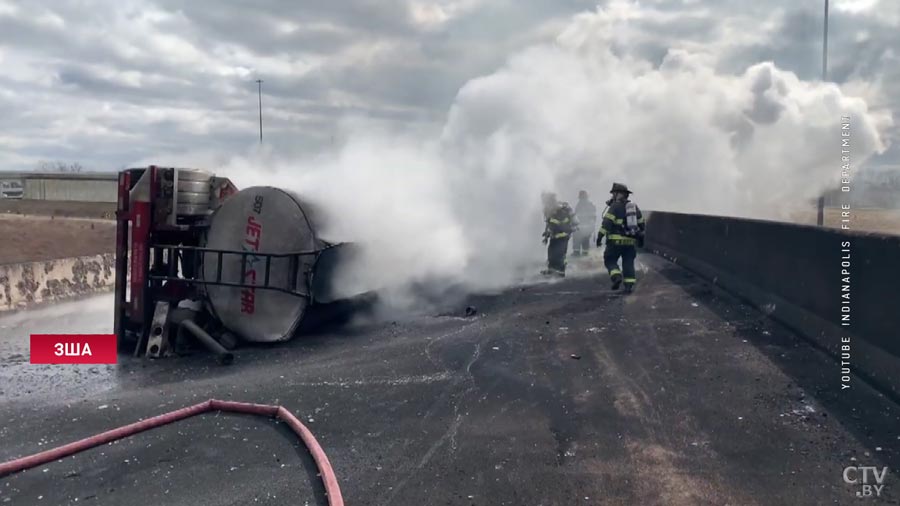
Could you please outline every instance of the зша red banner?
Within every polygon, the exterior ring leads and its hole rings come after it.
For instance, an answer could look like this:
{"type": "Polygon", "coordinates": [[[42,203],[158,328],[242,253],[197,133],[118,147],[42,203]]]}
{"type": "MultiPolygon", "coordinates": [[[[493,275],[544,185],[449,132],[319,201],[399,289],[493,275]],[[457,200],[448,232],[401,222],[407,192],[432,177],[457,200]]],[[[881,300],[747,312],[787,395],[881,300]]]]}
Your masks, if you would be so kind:
{"type": "Polygon", "coordinates": [[[117,360],[117,340],[115,334],[32,334],[30,341],[30,363],[35,364],[114,364],[117,360]]]}

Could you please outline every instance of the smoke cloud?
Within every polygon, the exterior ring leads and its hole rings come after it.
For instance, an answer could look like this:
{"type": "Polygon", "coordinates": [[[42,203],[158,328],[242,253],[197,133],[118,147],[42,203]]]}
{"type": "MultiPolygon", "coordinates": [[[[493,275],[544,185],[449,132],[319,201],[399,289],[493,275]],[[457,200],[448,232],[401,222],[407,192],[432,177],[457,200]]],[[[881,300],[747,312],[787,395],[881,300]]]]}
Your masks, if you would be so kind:
{"type": "Polygon", "coordinates": [[[366,261],[346,281],[360,288],[404,287],[438,278],[481,290],[505,286],[538,269],[543,257],[540,192],[552,189],[574,204],[578,190],[586,189],[601,209],[612,181],[629,184],[641,208],[774,219],[785,217],[836,183],[840,173],[841,117],[850,116],[853,166],[885,148],[881,133],[891,125],[889,114],[869,110],[864,100],[844,95],[837,85],[803,81],[769,62],[760,62],[736,74],[720,72],[716,54],[673,48],[658,62],[629,51],[627,41],[629,10],[619,7],[578,15],[553,43],[534,46],[511,56],[497,72],[472,80],[461,88],[440,131],[396,132],[362,121],[346,121],[339,147],[290,161],[268,151],[235,158],[216,170],[240,186],[269,185],[290,189],[325,208],[330,218],[322,235],[330,239],[358,242],[365,247],[366,261]]]}

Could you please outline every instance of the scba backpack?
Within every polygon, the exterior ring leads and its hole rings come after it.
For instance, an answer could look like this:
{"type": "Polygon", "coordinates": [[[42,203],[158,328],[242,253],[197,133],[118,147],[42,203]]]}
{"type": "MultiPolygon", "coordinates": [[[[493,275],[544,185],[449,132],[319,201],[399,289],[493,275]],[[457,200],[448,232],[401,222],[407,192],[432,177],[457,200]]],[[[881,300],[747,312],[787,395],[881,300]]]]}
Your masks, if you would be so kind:
{"type": "Polygon", "coordinates": [[[638,219],[637,215],[638,209],[637,205],[632,202],[627,202],[625,210],[625,235],[632,237],[636,237],[640,235],[640,229],[638,223],[638,219]]]}

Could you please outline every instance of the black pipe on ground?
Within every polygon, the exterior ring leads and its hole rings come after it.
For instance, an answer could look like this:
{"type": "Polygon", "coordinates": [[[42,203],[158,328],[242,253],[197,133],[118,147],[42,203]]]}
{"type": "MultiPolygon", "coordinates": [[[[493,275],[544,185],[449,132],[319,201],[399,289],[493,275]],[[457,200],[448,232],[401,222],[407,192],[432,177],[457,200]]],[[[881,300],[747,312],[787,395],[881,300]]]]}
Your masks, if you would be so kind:
{"type": "Polygon", "coordinates": [[[204,330],[191,320],[185,319],[179,325],[188,331],[198,339],[204,346],[215,354],[217,362],[224,366],[233,363],[234,355],[225,348],[204,330]]]}

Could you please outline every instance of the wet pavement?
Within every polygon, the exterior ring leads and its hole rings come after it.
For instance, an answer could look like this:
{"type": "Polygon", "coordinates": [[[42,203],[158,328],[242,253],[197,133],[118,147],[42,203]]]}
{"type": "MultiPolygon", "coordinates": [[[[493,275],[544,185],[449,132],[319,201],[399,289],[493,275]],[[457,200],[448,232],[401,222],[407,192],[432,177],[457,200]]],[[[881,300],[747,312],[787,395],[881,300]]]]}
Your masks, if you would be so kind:
{"type": "MultiPolygon", "coordinates": [[[[240,349],[233,366],[219,367],[208,354],[149,362],[123,357],[117,366],[40,366],[28,364],[27,335],[33,332],[108,332],[112,326],[110,295],[0,318],[0,461],[36,452],[127,423],[212,398],[285,405],[306,423],[329,455],[348,505],[421,505],[726,504],[739,505],[900,504],[900,408],[857,379],[850,390],[840,391],[838,364],[791,333],[675,265],[642,254],[639,290],[627,296],[611,292],[600,274],[514,288],[500,294],[471,297],[438,315],[331,328],[283,345],[240,349]],[[861,501],[841,476],[849,465],[890,467],[881,499],[861,501]],[[464,317],[467,305],[478,309],[473,317],[464,317]]],[[[0,478],[0,504],[175,504],[179,505],[326,504],[310,458],[282,423],[240,415],[208,414],[88,451],[36,469],[0,478]]]]}

